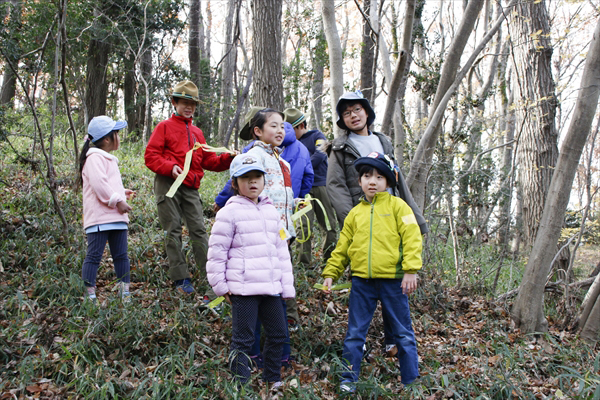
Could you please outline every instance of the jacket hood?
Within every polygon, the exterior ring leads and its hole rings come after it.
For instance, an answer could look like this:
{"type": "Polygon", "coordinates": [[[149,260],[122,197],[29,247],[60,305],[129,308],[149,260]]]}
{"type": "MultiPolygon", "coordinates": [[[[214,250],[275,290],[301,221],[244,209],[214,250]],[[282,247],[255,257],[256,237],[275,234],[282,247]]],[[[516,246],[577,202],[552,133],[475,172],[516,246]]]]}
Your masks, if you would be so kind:
{"type": "Polygon", "coordinates": [[[283,141],[281,145],[285,147],[288,146],[292,144],[297,140],[294,129],[290,123],[284,121],[285,136],[283,141]]]}
{"type": "Polygon", "coordinates": [[[91,147],[86,154],[86,156],[90,156],[92,154],[99,154],[110,160],[116,160],[118,163],[118,158],[115,156],[101,149],[96,147],[91,147]]]}

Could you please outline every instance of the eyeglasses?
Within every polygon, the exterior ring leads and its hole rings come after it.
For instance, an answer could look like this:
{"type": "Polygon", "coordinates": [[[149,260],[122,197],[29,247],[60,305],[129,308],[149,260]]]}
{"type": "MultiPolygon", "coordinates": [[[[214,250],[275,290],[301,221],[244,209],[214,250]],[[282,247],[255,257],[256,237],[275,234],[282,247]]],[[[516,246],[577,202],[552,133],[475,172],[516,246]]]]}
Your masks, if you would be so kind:
{"type": "Polygon", "coordinates": [[[357,106],[350,110],[346,110],[346,111],[342,113],[342,117],[345,118],[350,117],[353,113],[357,115],[362,111],[364,110],[361,106],[357,106]]]}

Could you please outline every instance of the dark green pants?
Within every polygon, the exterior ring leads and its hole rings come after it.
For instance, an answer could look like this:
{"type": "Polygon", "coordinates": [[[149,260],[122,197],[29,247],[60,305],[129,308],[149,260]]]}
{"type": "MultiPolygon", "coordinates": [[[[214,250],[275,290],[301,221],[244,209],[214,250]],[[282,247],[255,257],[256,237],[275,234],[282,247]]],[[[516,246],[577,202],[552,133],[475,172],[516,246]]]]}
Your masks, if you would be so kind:
{"type": "Polygon", "coordinates": [[[320,200],[325,210],[325,214],[316,201],[312,203],[313,210],[308,212],[302,220],[302,232],[297,233],[299,239],[308,236],[308,226],[307,221],[309,221],[311,234],[310,239],[303,243],[298,243],[299,263],[307,265],[311,264],[312,248],[312,238],[314,235],[314,220],[315,214],[319,225],[326,234],[325,243],[323,249],[322,257],[320,261],[317,265],[324,265],[334,249],[336,245],[336,218],[325,186],[314,186],[310,193],[312,197],[320,200]],[[330,224],[330,230],[326,230],[325,216],[326,214],[330,224]]]}
{"type": "Polygon", "coordinates": [[[208,243],[208,235],[205,228],[202,204],[198,190],[181,185],[173,197],[169,199],[166,194],[174,182],[173,178],[156,174],[154,182],[154,189],[157,205],[159,221],[165,233],[166,251],[169,263],[169,278],[174,281],[190,278],[190,274],[187,264],[185,254],[182,249],[182,226],[184,222],[188,230],[196,264],[201,275],[206,276],[206,267],[208,243]]]}

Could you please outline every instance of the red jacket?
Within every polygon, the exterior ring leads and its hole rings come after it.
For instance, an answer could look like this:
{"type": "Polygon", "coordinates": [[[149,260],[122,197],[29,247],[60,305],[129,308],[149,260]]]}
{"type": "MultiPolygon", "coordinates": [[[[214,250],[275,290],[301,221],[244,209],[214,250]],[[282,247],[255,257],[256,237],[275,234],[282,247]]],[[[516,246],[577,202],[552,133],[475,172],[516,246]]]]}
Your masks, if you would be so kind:
{"type": "MultiPolygon", "coordinates": [[[[145,153],[145,163],[148,168],[157,174],[172,177],[173,166],[177,165],[184,169],[185,154],[198,142],[204,144],[206,142],[201,130],[192,124],[192,119],[173,114],[172,117],[159,123],[154,130],[147,145],[145,153]]],[[[198,189],[205,169],[218,172],[229,169],[232,159],[230,154],[224,153],[219,156],[212,152],[207,152],[202,149],[197,149],[193,154],[190,169],[183,184],[191,188],[198,189]]]]}

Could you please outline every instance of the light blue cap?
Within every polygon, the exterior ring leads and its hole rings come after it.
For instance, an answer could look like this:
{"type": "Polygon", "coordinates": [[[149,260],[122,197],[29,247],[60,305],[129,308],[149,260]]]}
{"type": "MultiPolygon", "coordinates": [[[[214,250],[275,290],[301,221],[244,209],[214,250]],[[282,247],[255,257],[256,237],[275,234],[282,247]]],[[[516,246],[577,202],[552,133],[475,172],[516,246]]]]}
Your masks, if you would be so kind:
{"type": "Polygon", "coordinates": [[[90,122],[88,126],[88,133],[91,137],[92,142],[96,142],[104,137],[114,130],[121,130],[127,126],[127,121],[115,121],[107,116],[98,116],[93,118],[90,122]]]}
{"type": "Polygon", "coordinates": [[[261,159],[255,155],[246,153],[236,156],[233,160],[230,166],[230,174],[231,178],[240,176],[250,171],[254,171],[255,170],[263,172],[261,173],[266,173],[261,159]]]}

